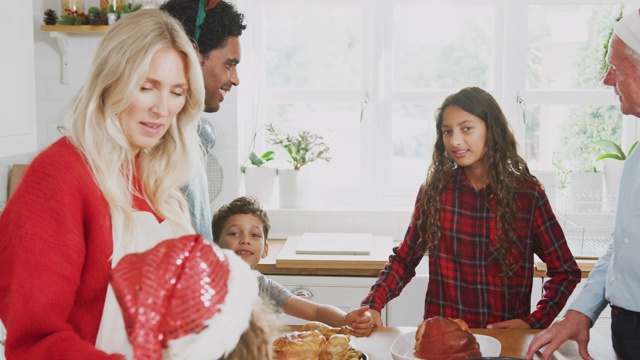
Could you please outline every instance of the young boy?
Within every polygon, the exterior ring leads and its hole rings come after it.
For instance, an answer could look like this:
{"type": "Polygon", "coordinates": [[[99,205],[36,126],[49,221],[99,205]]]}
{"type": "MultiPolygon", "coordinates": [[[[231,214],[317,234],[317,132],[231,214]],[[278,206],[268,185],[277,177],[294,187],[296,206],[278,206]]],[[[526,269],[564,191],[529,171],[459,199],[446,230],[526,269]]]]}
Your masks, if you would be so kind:
{"type": "MultiPolygon", "coordinates": [[[[223,248],[231,249],[254,269],[262,258],[268,256],[268,247],[267,238],[270,227],[268,216],[256,199],[249,197],[239,197],[228,204],[223,206],[213,215],[212,228],[214,242],[223,248]]],[[[272,304],[276,311],[292,316],[311,321],[318,321],[334,327],[349,326],[353,329],[353,335],[359,337],[368,336],[372,328],[372,322],[368,305],[347,313],[334,306],[315,303],[294,295],[283,286],[261,274],[259,280],[260,296],[267,302],[272,304]]]]}

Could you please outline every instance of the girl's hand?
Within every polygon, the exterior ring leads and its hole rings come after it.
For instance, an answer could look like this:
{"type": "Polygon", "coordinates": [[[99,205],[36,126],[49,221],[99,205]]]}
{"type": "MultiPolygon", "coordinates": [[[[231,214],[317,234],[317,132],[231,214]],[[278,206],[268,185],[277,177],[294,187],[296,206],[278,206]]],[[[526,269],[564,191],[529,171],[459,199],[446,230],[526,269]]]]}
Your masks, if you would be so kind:
{"type": "Polygon", "coordinates": [[[382,321],[380,312],[379,312],[376,310],[370,309],[369,311],[371,315],[373,322],[373,327],[383,327],[384,325],[382,321]]]}

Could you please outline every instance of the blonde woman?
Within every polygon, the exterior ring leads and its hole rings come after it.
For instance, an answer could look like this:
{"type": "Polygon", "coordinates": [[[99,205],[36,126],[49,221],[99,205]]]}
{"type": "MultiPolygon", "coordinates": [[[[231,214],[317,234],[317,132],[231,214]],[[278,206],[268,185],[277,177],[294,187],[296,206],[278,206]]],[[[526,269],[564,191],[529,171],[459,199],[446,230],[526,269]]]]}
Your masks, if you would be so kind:
{"type": "Polygon", "coordinates": [[[107,32],[99,47],[87,80],[70,105],[68,116],[68,134],[54,143],[35,158],[0,218],[0,316],[7,329],[6,354],[8,358],[33,359],[119,359],[130,352],[118,305],[108,284],[110,270],[125,254],[148,250],[163,240],[193,233],[186,203],[178,189],[185,182],[199,156],[196,124],[204,102],[204,86],[197,56],[191,43],[176,20],[160,10],[141,10],[120,21],[107,32]]]}

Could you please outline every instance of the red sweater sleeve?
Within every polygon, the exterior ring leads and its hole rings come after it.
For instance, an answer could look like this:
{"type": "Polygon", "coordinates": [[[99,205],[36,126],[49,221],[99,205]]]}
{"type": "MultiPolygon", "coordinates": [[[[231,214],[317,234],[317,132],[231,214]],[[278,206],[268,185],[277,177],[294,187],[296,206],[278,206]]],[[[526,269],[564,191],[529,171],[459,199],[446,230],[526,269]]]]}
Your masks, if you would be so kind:
{"type": "Polygon", "coordinates": [[[29,167],[20,185],[0,217],[0,262],[3,268],[0,274],[0,316],[7,329],[6,356],[13,359],[117,359],[120,355],[109,355],[94,348],[107,289],[112,249],[111,224],[108,206],[81,156],[64,137],[55,143],[36,158],[29,167]]]}

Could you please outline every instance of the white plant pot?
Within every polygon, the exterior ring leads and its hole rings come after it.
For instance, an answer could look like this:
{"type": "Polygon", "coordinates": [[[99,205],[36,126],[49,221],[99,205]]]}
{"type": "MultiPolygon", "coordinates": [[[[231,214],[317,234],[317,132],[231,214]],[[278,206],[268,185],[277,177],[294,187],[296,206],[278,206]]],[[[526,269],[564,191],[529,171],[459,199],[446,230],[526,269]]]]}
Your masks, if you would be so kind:
{"type": "Polygon", "coordinates": [[[621,178],[624,165],[624,161],[613,159],[603,159],[604,180],[605,186],[605,195],[604,201],[605,211],[609,211],[612,212],[616,210],[621,178]]]}
{"type": "Polygon", "coordinates": [[[577,172],[572,174],[572,184],[571,199],[573,203],[573,210],[578,211],[602,211],[603,185],[603,172],[577,172]]]}
{"type": "Polygon", "coordinates": [[[299,170],[287,169],[279,169],[280,191],[280,208],[294,208],[296,209],[308,207],[311,195],[311,189],[309,171],[303,168],[299,170]]]}
{"type": "Polygon", "coordinates": [[[118,14],[116,13],[107,13],[108,26],[109,25],[115,25],[115,24],[118,19],[118,14]]]}
{"type": "Polygon", "coordinates": [[[604,178],[606,190],[608,196],[616,196],[618,195],[622,172],[624,165],[624,161],[619,160],[615,159],[604,159],[603,162],[604,178]]]}
{"type": "Polygon", "coordinates": [[[265,208],[273,208],[277,206],[276,201],[277,169],[265,167],[246,167],[244,172],[245,180],[245,191],[246,195],[256,197],[265,208]]]}

